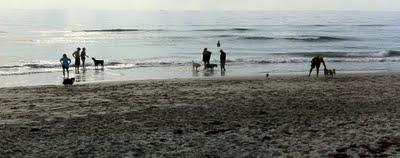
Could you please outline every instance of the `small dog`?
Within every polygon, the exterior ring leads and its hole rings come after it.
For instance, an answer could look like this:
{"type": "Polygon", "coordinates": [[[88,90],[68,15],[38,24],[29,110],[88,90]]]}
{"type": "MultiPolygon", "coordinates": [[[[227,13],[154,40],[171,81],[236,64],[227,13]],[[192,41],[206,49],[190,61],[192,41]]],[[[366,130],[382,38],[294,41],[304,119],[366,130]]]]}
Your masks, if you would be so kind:
{"type": "Polygon", "coordinates": [[[101,65],[103,69],[104,67],[104,60],[96,60],[93,56],[92,59],[94,61],[95,69],[97,69],[99,65],[101,65]]]}
{"type": "Polygon", "coordinates": [[[213,69],[219,66],[216,64],[208,64],[204,66],[208,69],[215,70],[213,69]]]}
{"type": "Polygon", "coordinates": [[[194,69],[197,71],[200,66],[201,68],[201,64],[199,63],[195,63],[197,62],[192,61],[193,70],[194,69]]]}
{"type": "Polygon", "coordinates": [[[63,84],[66,86],[71,85],[72,86],[75,81],[75,78],[66,78],[68,79],[64,79],[63,84]]]}
{"type": "Polygon", "coordinates": [[[327,77],[334,78],[336,75],[336,70],[334,69],[324,69],[324,73],[325,77],[327,77]]]}

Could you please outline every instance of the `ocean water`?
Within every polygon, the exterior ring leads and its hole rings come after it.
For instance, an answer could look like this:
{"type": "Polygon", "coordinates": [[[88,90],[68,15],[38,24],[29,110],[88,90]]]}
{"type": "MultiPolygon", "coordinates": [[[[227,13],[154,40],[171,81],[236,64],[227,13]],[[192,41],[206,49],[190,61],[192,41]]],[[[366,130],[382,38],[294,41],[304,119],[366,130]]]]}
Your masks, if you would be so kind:
{"type": "Polygon", "coordinates": [[[88,68],[79,74],[70,71],[70,76],[76,78],[79,83],[124,80],[206,77],[274,74],[306,74],[309,69],[311,58],[316,55],[321,55],[325,57],[328,68],[335,68],[339,74],[353,72],[365,72],[400,71],[400,12],[325,12],[302,11],[293,12],[275,11],[255,12],[235,11],[229,12],[213,11],[76,11],[52,10],[1,10],[0,15],[0,80],[0,87],[57,84],[62,84],[62,72],[59,60],[64,52],[70,57],[77,47],[86,47],[89,56],[105,60],[106,64],[104,70],[95,70],[91,60],[87,61],[88,68]],[[213,72],[207,71],[193,72],[191,66],[191,60],[200,62],[202,58],[201,54],[204,47],[213,52],[211,63],[219,63],[219,49],[224,49],[227,53],[227,70],[224,74],[217,69],[213,72]],[[219,39],[223,47],[217,49],[216,44],[219,39]]]}

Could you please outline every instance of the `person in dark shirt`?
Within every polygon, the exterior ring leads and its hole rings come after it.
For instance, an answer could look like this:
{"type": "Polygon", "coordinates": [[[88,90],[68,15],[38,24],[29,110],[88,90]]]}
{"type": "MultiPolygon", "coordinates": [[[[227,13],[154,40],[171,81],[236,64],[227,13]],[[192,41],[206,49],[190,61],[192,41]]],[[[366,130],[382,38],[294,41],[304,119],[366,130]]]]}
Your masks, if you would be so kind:
{"type": "Polygon", "coordinates": [[[203,54],[204,69],[205,69],[208,67],[206,66],[210,64],[210,62],[212,52],[208,51],[207,47],[206,49],[205,47],[202,54],[203,54]]]}
{"type": "Polygon", "coordinates": [[[313,69],[316,67],[317,73],[317,78],[319,74],[319,70],[321,63],[322,63],[324,67],[325,70],[326,68],[326,66],[324,60],[322,56],[316,56],[312,59],[311,64],[311,68],[309,73],[309,77],[308,75],[309,78],[311,74],[313,69]]]}
{"type": "Polygon", "coordinates": [[[90,57],[86,55],[86,48],[82,48],[81,54],[80,57],[81,55],[82,67],[85,68],[85,60],[87,56],[88,58],[90,57]]]}
{"type": "Polygon", "coordinates": [[[206,67],[207,57],[207,48],[204,48],[202,55],[203,55],[202,60],[204,63],[204,67],[206,67]]]}
{"type": "Polygon", "coordinates": [[[226,58],[226,54],[221,48],[220,53],[221,53],[220,56],[220,66],[221,64],[220,68],[221,66],[221,71],[225,71],[226,69],[225,70],[226,58]]]}

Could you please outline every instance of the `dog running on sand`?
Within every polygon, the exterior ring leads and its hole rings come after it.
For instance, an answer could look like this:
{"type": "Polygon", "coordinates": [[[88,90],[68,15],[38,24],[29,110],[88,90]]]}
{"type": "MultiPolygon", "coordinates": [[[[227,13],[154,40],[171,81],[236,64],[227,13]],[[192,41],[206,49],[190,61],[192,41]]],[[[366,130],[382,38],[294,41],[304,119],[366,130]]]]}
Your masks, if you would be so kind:
{"type": "Polygon", "coordinates": [[[336,75],[336,70],[334,69],[324,69],[324,73],[325,77],[327,77],[334,78],[336,75]]]}
{"type": "Polygon", "coordinates": [[[97,69],[99,65],[101,65],[103,69],[104,67],[104,60],[96,60],[93,56],[92,59],[94,61],[95,69],[97,69]]]}

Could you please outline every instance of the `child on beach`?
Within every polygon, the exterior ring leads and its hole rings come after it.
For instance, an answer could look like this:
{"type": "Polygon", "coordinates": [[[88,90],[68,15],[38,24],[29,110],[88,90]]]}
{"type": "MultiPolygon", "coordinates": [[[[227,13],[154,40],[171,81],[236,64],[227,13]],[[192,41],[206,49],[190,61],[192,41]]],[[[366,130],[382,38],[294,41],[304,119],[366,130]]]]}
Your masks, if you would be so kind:
{"type": "Polygon", "coordinates": [[[64,54],[63,55],[63,56],[60,60],[61,65],[62,65],[64,79],[65,77],[65,71],[67,71],[67,78],[69,78],[69,66],[71,62],[71,59],[66,56],[68,55],[64,54]]]}

